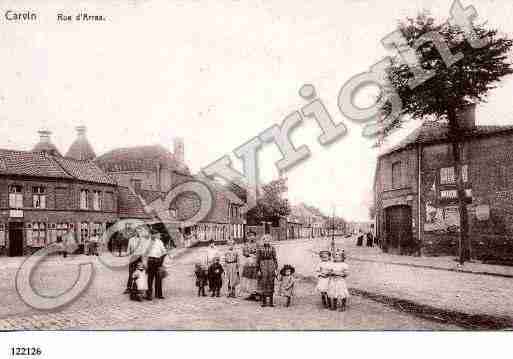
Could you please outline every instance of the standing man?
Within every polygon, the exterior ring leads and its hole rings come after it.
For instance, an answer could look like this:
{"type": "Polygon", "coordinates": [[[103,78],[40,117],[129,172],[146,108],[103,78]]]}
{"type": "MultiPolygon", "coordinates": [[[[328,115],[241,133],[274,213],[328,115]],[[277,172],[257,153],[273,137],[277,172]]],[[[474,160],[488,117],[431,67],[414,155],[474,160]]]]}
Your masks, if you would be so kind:
{"type": "Polygon", "coordinates": [[[261,291],[262,299],[262,307],[267,307],[266,298],[269,298],[269,306],[274,308],[273,300],[275,281],[278,267],[276,251],[274,247],[270,244],[271,236],[267,234],[262,237],[263,245],[257,249],[256,260],[258,271],[258,286],[261,291]]]}
{"type": "Polygon", "coordinates": [[[124,293],[128,295],[131,291],[132,286],[133,274],[136,269],[138,264],[142,262],[144,256],[148,246],[149,240],[149,234],[148,230],[145,225],[141,225],[136,228],[136,233],[132,235],[129,239],[128,245],[129,267],[128,266],[129,272],[127,283],[127,287],[124,293]]]}
{"type": "Polygon", "coordinates": [[[147,263],[148,285],[148,290],[146,298],[148,300],[152,300],[153,289],[153,285],[155,282],[155,297],[159,299],[164,299],[162,292],[162,280],[163,278],[159,275],[159,271],[167,254],[167,251],[163,243],[160,238],[160,234],[155,232],[151,237],[147,252],[147,263]]]}
{"type": "Polygon", "coordinates": [[[225,254],[224,258],[225,262],[225,266],[224,270],[226,277],[228,292],[227,297],[236,298],[235,289],[239,282],[239,257],[238,253],[234,249],[234,241],[230,239],[228,251],[225,254]]]}

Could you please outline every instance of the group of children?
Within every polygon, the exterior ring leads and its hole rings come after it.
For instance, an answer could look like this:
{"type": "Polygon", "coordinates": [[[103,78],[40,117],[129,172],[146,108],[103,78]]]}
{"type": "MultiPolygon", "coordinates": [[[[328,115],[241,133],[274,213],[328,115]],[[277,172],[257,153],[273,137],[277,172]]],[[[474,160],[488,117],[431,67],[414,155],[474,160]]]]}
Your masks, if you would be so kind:
{"type": "MultiPolygon", "coordinates": [[[[197,292],[198,296],[207,296],[205,289],[208,285],[212,297],[220,297],[220,293],[223,283],[223,275],[226,272],[220,262],[220,258],[215,256],[213,263],[207,268],[198,262],[195,266],[195,273],[197,292]]],[[[279,295],[286,299],[285,306],[290,307],[294,292],[295,280],[293,275],[296,270],[290,265],[286,264],[282,268],[277,279],[279,280],[279,295]]],[[[240,281],[238,280],[228,280],[227,287],[227,297],[235,298],[235,288],[240,281]]],[[[237,272],[237,278],[239,275],[237,272]]]]}
{"type": "Polygon", "coordinates": [[[321,261],[317,269],[318,280],[317,289],[320,292],[323,306],[328,309],[343,311],[346,309],[347,301],[349,294],[345,279],[348,275],[348,266],[345,262],[345,252],[342,250],[336,250],[333,254],[327,250],[322,250],[319,254],[321,261]]]}
{"type": "Polygon", "coordinates": [[[222,280],[224,269],[220,262],[220,258],[216,257],[211,265],[207,269],[199,263],[195,265],[195,269],[196,285],[198,289],[198,296],[206,296],[205,289],[207,284],[211,292],[211,297],[219,297],[222,284],[222,280]]]}

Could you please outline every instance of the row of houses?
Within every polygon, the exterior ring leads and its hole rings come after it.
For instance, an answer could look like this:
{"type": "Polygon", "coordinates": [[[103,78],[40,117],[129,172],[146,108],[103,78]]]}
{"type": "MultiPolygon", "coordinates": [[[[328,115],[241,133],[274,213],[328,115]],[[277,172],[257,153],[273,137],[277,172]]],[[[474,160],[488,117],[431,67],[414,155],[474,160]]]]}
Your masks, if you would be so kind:
{"type": "MultiPolygon", "coordinates": [[[[457,255],[459,246],[458,237],[460,226],[455,171],[452,160],[452,148],[448,136],[447,124],[427,122],[394,147],[379,156],[375,172],[374,189],[376,216],[376,232],[386,250],[393,253],[425,255],[457,255]]],[[[486,126],[476,125],[475,110],[473,106],[458,114],[464,130],[460,155],[463,163],[461,170],[463,180],[472,258],[495,260],[513,259],[513,165],[511,158],[513,151],[513,126],[486,126]]]]}
{"type": "Polygon", "coordinates": [[[244,235],[244,220],[241,209],[244,203],[238,198],[213,181],[191,175],[184,161],[183,140],[177,139],[174,144],[174,154],[162,146],[144,146],[116,149],[97,157],[86,136],[86,127],[77,127],[77,137],[64,156],[51,142],[51,131],[39,131],[40,139],[31,151],[18,151],[0,148],[0,255],[19,256],[33,252],[56,241],[66,232],[72,231],[79,244],[83,244],[93,235],[101,235],[107,228],[121,219],[133,218],[151,222],[160,221],[153,211],[148,210],[148,204],[163,196],[172,186],[187,180],[196,179],[206,183],[214,197],[214,205],[208,216],[195,226],[183,228],[175,224],[188,217],[199,207],[199,199],[189,194],[180,195],[171,204],[169,211],[171,222],[162,224],[192,242],[214,240],[241,239],[244,235]]]}

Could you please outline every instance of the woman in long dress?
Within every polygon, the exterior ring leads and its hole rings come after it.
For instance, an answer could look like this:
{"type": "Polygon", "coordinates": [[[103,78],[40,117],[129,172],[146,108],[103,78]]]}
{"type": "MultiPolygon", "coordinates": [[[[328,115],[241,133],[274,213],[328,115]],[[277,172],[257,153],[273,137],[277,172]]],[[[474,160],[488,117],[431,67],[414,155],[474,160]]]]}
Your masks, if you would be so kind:
{"type": "Polygon", "coordinates": [[[333,256],[333,262],[330,267],[330,279],[328,287],[328,296],[331,298],[332,304],[331,310],[337,310],[344,311],[346,307],[347,298],[349,297],[349,293],[346,282],[345,278],[347,277],[349,268],[345,261],[345,251],[336,251],[333,256]],[[340,307],[337,305],[340,304],[340,307]]]}
{"type": "Polygon", "coordinates": [[[257,300],[257,278],[256,255],[256,248],[255,235],[252,231],[248,235],[248,241],[244,244],[242,252],[242,263],[241,286],[241,290],[249,296],[245,300],[257,300]]]}
{"type": "Polygon", "coordinates": [[[258,286],[261,291],[262,299],[262,307],[267,306],[267,298],[269,298],[269,307],[274,307],[273,300],[275,285],[275,277],[276,279],[278,265],[276,251],[274,247],[270,245],[271,235],[265,235],[262,237],[264,245],[257,249],[256,259],[258,271],[258,286]]]}
{"type": "Polygon", "coordinates": [[[227,252],[225,252],[224,260],[225,264],[225,271],[227,286],[227,296],[234,298],[236,297],[235,291],[236,287],[239,283],[239,257],[238,253],[234,249],[234,244],[233,240],[229,242],[229,247],[227,252]]]}

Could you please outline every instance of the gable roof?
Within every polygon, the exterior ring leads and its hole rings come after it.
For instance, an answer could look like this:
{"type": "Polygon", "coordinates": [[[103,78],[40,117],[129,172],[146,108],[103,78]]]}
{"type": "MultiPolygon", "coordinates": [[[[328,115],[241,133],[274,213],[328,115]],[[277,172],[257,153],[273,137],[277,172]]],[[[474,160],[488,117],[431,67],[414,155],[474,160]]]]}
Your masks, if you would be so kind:
{"type": "MultiPolygon", "coordinates": [[[[396,145],[387,150],[380,155],[380,157],[418,144],[428,144],[447,141],[449,140],[449,129],[447,124],[426,121],[418,128],[413,131],[396,145]]],[[[463,138],[481,137],[494,135],[513,131],[513,125],[502,126],[492,125],[478,125],[462,132],[463,138]]]]}
{"type": "Polygon", "coordinates": [[[55,157],[38,152],[18,151],[4,149],[0,149],[0,174],[4,174],[39,177],[60,178],[74,178],[69,174],[54,160],[55,157]]]}
{"type": "Polygon", "coordinates": [[[132,171],[154,171],[158,165],[168,169],[174,170],[188,174],[189,170],[185,164],[179,162],[171,152],[161,145],[152,145],[148,146],[138,146],[114,149],[96,158],[94,162],[107,172],[132,171]]]}
{"type": "Polygon", "coordinates": [[[112,185],[116,185],[116,182],[91,161],[80,161],[69,158],[61,157],[53,157],[53,160],[57,162],[66,172],[75,178],[82,181],[104,184],[112,185]]]}

